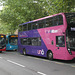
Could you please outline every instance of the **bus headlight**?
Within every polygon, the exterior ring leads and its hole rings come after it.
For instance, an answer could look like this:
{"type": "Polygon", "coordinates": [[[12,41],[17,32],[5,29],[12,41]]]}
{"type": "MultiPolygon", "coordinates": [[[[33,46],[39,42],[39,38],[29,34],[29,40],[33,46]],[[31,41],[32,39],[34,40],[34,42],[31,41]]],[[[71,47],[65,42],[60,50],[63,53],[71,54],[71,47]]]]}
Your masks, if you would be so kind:
{"type": "Polygon", "coordinates": [[[12,48],[12,46],[9,47],[12,48]]]}
{"type": "Polygon", "coordinates": [[[72,53],[70,49],[68,49],[69,54],[73,55],[72,54],[72,53]]]}

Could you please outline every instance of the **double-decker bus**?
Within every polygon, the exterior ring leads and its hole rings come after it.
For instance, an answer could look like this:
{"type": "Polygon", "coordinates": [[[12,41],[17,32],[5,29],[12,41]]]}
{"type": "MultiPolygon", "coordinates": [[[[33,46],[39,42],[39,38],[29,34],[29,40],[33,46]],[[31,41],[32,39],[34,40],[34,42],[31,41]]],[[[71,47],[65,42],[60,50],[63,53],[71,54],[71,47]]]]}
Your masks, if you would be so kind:
{"type": "Polygon", "coordinates": [[[2,53],[2,51],[6,51],[6,35],[2,34],[0,34],[0,53],[2,53]]]}
{"type": "Polygon", "coordinates": [[[18,50],[19,52],[25,55],[26,54],[33,55],[37,56],[48,57],[48,59],[52,60],[53,59],[70,60],[73,60],[71,59],[75,58],[75,13],[60,13],[50,16],[45,17],[31,21],[24,23],[19,25],[18,41],[18,48],[19,46],[18,50]]]}
{"type": "Polygon", "coordinates": [[[17,42],[18,40],[18,35],[13,35],[15,34],[11,35],[6,35],[6,50],[17,50],[18,48],[17,42]]]}

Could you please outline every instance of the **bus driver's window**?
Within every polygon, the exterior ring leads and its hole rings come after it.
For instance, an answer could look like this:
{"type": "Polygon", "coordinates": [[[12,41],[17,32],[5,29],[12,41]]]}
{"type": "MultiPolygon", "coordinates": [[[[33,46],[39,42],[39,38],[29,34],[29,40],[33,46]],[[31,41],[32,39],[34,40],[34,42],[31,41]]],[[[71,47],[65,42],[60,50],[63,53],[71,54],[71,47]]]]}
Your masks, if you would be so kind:
{"type": "Polygon", "coordinates": [[[56,46],[59,47],[65,47],[65,43],[64,36],[56,36],[56,46]]]}

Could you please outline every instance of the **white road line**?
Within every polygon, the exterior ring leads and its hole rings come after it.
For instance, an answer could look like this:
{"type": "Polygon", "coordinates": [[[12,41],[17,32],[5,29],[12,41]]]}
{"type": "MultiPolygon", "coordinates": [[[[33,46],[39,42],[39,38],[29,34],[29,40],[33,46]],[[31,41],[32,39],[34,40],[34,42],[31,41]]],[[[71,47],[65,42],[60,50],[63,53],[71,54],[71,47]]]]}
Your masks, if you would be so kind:
{"type": "Polygon", "coordinates": [[[41,75],[47,75],[43,73],[38,71],[37,73],[41,75]]]}
{"type": "Polygon", "coordinates": [[[6,60],[9,62],[17,65],[22,67],[26,67],[25,66],[18,63],[14,62],[10,60],[6,60]]]}
{"type": "Polygon", "coordinates": [[[0,57],[1,60],[3,58],[1,57],[0,57]]]}

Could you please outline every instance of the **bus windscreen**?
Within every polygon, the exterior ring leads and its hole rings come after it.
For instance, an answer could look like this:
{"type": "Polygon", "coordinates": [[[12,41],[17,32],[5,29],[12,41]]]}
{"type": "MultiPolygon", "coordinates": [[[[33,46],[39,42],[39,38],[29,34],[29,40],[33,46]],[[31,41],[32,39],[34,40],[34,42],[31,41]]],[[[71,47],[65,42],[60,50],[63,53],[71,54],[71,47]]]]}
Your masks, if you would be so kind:
{"type": "Polygon", "coordinates": [[[19,36],[9,36],[9,43],[12,45],[17,45],[18,37],[19,36]]]}
{"type": "Polygon", "coordinates": [[[66,13],[65,16],[66,14],[67,26],[67,46],[70,48],[74,48],[75,50],[75,13],[66,13]]]}
{"type": "Polygon", "coordinates": [[[0,35],[0,48],[1,48],[6,45],[6,39],[4,35],[0,35]]]}

